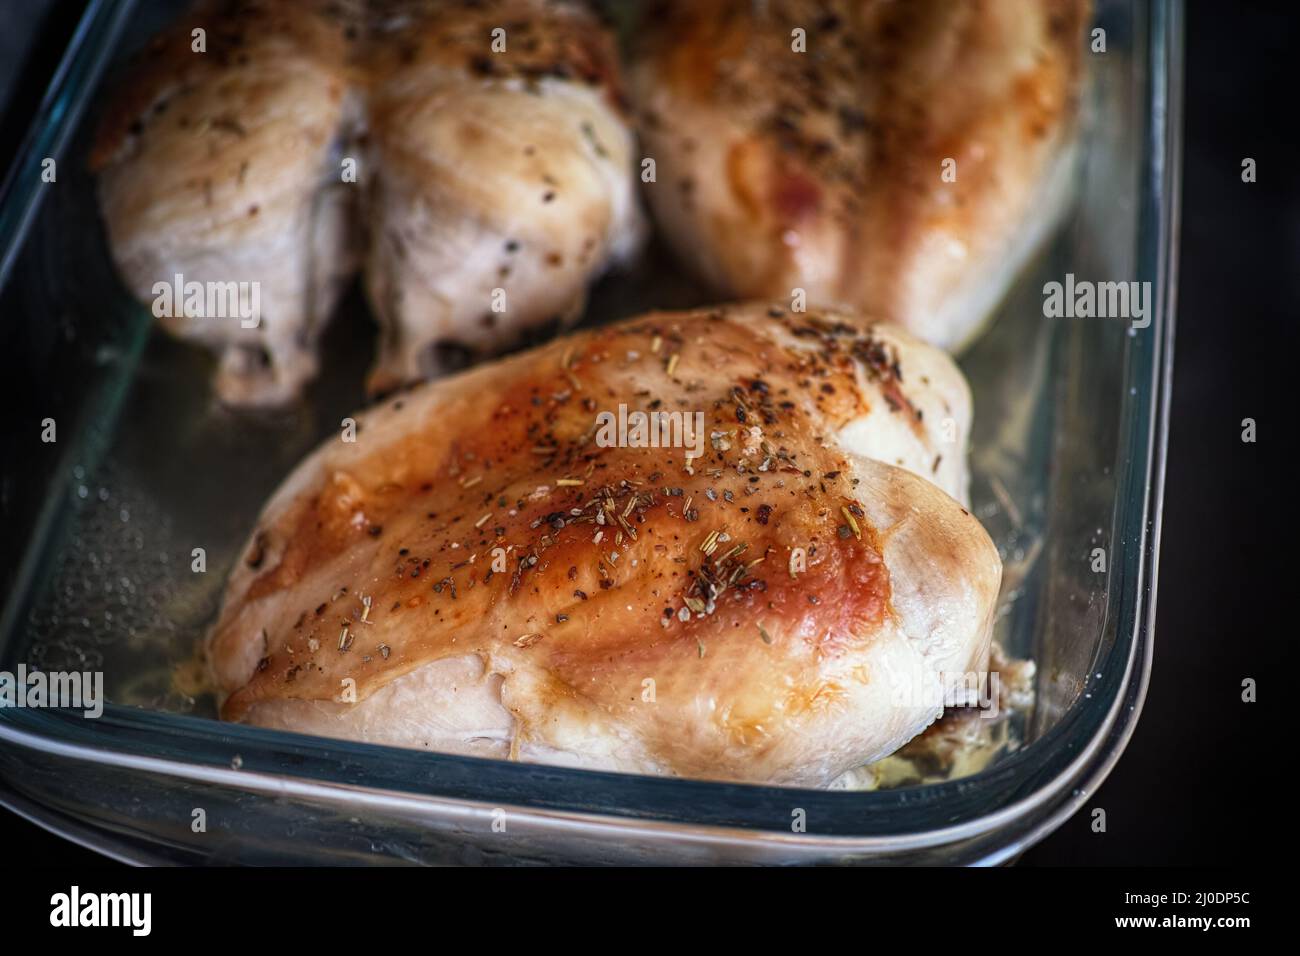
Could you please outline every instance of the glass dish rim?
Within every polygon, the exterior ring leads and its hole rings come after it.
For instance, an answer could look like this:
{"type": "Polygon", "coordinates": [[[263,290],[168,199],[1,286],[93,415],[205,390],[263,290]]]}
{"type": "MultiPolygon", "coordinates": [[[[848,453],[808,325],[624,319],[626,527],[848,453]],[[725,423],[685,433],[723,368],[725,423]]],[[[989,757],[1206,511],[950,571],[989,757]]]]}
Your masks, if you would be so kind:
{"type": "MultiPolygon", "coordinates": [[[[1090,699],[1079,699],[1049,732],[974,777],[877,792],[837,792],[629,775],[437,754],[317,738],[109,704],[97,725],[116,731],[110,739],[91,743],[71,714],[0,709],[0,740],[79,761],[142,769],[201,782],[323,799],[347,799],[429,812],[433,807],[508,806],[537,820],[617,827],[619,831],[688,828],[711,838],[833,844],[876,852],[894,852],[973,838],[1030,816],[1054,800],[1050,814],[1000,853],[1016,852],[1074,810],[1116,762],[1136,723],[1149,679],[1172,353],[1181,125],[1181,6],[1171,0],[1153,0],[1148,9],[1148,70],[1138,235],[1138,278],[1151,280],[1157,298],[1150,334],[1133,336],[1125,353],[1123,385],[1137,391],[1124,407],[1117,461],[1115,531],[1138,545],[1124,550],[1108,581],[1117,631],[1090,699]],[[828,825],[807,834],[789,833],[789,810],[794,805],[828,825]],[[593,806],[582,805],[572,794],[599,790],[593,806]],[[720,804],[726,810],[684,815],[680,807],[706,808],[720,804]],[[933,819],[927,826],[885,826],[897,817],[908,823],[933,819]],[[988,810],[988,796],[1006,796],[988,810]],[[1071,740],[1088,741],[1072,754],[1071,740]]],[[[0,195],[0,283],[6,279],[40,204],[39,156],[62,156],[90,92],[107,65],[136,1],[91,0],[44,98],[0,195]]],[[[0,620],[0,643],[13,633],[45,552],[49,550],[65,489],[53,487],[46,499],[0,620]]],[[[115,405],[132,376],[140,341],[106,387],[105,402],[115,405]]],[[[65,456],[85,445],[80,435],[65,456]]],[[[71,466],[57,472],[67,482],[71,466]]]]}

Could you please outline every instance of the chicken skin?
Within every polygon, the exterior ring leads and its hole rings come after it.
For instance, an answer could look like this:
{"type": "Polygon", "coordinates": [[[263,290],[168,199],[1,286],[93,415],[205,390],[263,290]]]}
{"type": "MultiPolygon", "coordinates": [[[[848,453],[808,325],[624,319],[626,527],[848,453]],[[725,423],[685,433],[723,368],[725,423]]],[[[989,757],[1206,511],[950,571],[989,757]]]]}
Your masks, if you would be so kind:
{"type": "Polygon", "coordinates": [[[633,254],[644,232],[632,178],[632,135],[625,121],[613,37],[582,5],[566,0],[340,0],[207,0],[150,45],[107,107],[92,157],[114,259],[133,294],[151,303],[168,332],[201,342],[220,354],[216,392],[233,406],[290,401],[315,373],[318,336],[348,278],[360,267],[381,329],[379,355],[371,377],[372,390],[384,390],[442,371],[449,355],[481,355],[511,345],[528,329],[580,313],[589,283],[609,265],[633,254]],[[157,310],[159,287],[178,276],[202,289],[243,283],[257,290],[257,319],[178,304],[157,310]]]}
{"type": "Polygon", "coordinates": [[[486,4],[427,3],[429,14],[379,44],[369,64],[369,165],[378,172],[370,181],[369,220],[373,233],[366,264],[366,283],[384,329],[371,389],[377,391],[444,371],[449,360],[489,354],[515,342],[520,330],[547,320],[570,324],[582,314],[589,282],[608,262],[628,260],[645,235],[632,175],[634,138],[620,111],[617,54],[612,41],[578,5],[528,0],[486,4]],[[506,53],[492,54],[487,44],[495,27],[505,31],[506,53]]]}
{"type": "Polygon", "coordinates": [[[952,350],[973,337],[1029,254],[1046,236],[1066,204],[1088,0],[715,0],[659,0],[647,18],[630,78],[645,150],[656,162],[656,181],[645,188],[657,221],[678,254],[722,296],[778,298],[844,306],[901,325],[927,341],[952,350]]]}
{"type": "Polygon", "coordinates": [[[348,43],[342,25],[305,0],[261,4],[207,3],[147,46],[106,110],[91,157],[114,260],[130,291],[149,304],[179,275],[185,284],[239,284],[258,289],[255,313],[228,300],[209,311],[205,300],[188,308],[174,298],[154,314],[170,334],[202,343],[220,356],[214,390],[231,405],[281,403],[292,397],[317,370],[316,341],[355,262],[355,238],[347,207],[356,187],[344,188],[338,172],[340,133],[357,111],[347,83],[348,43]],[[206,30],[199,53],[192,30],[206,30]]]}
{"type": "Polygon", "coordinates": [[[456,753],[650,774],[817,786],[895,750],[935,720],[955,679],[985,668],[1002,565],[988,534],[962,505],[971,398],[962,375],[946,355],[895,328],[831,313],[797,314],[764,303],[646,316],[577,335],[408,392],[356,417],[356,433],[328,440],[293,472],[267,504],[232,575],[206,648],[225,719],[315,734],[456,753]]]}

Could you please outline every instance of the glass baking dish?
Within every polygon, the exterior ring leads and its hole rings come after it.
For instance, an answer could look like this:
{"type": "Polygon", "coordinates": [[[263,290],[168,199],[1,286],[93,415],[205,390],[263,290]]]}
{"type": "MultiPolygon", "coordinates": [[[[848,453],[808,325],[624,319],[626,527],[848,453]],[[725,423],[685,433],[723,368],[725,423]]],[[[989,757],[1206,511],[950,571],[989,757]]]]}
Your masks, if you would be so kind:
{"type": "MultiPolygon", "coordinates": [[[[1007,861],[1080,809],[1119,757],[1140,711],[1149,673],[1172,341],[1181,115],[1182,7],[1174,2],[1097,3],[1094,25],[1106,31],[1106,52],[1091,54],[1073,208],[1055,238],[1033,259],[1002,303],[988,332],[959,358],[975,392],[972,504],[1004,556],[1006,571],[996,637],[1010,655],[1036,661],[1035,705],[1012,721],[995,752],[962,773],[904,779],[868,791],[816,791],[571,770],[355,744],[216,722],[211,700],[187,695],[179,679],[215,609],[221,584],[263,500],[299,458],[363,399],[359,386],[373,340],[359,292],[352,291],[328,332],[324,370],[304,403],[287,414],[235,415],[215,407],[207,388],[208,358],[153,331],[148,310],[130,300],[113,273],[84,160],[102,77],[183,4],[91,1],[0,197],[0,276],[5,320],[59,384],[58,443],[33,449],[40,423],[28,422],[4,439],[4,472],[20,485],[19,463],[38,453],[57,455],[39,506],[3,544],[16,569],[0,623],[0,668],[102,670],[109,702],[96,720],[68,710],[0,708],[0,803],[60,833],[121,859],[145,862],[997,863],[1007,861]],[[1124,319],[1044,319],[1043,285],[1069,273],[1102,281],[1150,282],[1153,308],[1144,329],[1124,319]],[[42,159],[58,160],[58,185],[41,183],[42,159]],[[191,548],[206,549],[207,574],[190,573],[191,548]],[[1106,553],[1107,570],[1093,571],[1098,547],[1106,553]]],[[[706,301],[657,248],[643,265],[596,288],[588,322],[706,301]]]]}

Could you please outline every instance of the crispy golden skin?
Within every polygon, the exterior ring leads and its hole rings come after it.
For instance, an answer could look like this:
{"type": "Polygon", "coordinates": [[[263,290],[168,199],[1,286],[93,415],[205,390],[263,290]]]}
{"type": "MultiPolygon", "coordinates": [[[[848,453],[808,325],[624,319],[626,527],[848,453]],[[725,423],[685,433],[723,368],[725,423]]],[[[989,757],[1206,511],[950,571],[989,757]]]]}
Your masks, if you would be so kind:
{"type": "Polygon", "coordinates": [[[329,440],[294,472],[268,504],[232,579],[208,648],[227,719],[404,746],[651,773],[818,785],[900,746],[934,720],[942,676],[983,668],[1000,574],[998,554],[978,521],[962,507],[970,398],[960,373],[945,355],[886,325],[864,327],[836,314],[798,315],[757,304],[656,314],[578,335],[409,393],[358,417],[357,441],[329,440]],[[705,433],[702,456],[688,461],[683,447],[604,447],[597,417],[623,403],[629,411],[701,412],[705,433]]]}
{"type": "Polygon", "coordinates": [[[650,6],[631,83],[646,153],[657,161],[657,178],[645,191],[662,229],[683,257],[724,296],[775,297],[789,302],[794,289],[804,289],[808,301],[847,306],[900,324],[928,341],[950,349],[969,339],[1061,209],[1068,194],[1068,144],[1072,140],[1089,3],[1082,0],[721,0],[663,0],[650,6]]]}

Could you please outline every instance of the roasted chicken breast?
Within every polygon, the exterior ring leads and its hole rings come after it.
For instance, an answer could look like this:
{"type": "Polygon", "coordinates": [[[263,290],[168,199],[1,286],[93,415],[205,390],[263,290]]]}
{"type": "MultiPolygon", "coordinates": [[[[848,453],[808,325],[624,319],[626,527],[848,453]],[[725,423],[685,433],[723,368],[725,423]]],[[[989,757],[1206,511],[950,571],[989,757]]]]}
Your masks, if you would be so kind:
{"type": "Polygon", "coordinates": [[[358,187],[342,183],[339,171],[340,133],[357,113],[347,77],[348,41],[340,22],[323,14],[324,4],[298,0],[271,3],[205,3],[153,41],[140,55],[104,112],[91,159],[114,260],[129,289],[143,302],[154,304],[172,283],[200,290],[194,302],[170,300],[155,307],[155,314],[168,333],[204,344],[220,355],[215,389],[224,401],[236,405],[283,402],[316,373],[316,340],[355,261],[356,236],[346,208],[358,187]],[[207,289],[245,282],[243,302],[224,296],[209,307],[207,289]]]}
{"type": "Polygon", "coordinates": [[[422,387],[357,416],[355,434],[330,439],[298,467],[268,503],[233,574],[206,650],[226,719],[304,732],[441,751],[644,773],[818,786],[896,749],[935,720],[953,678],[984,669],[1000,575],[999,555],[978,521],[962,506],[971,398],[960,372],[943,353],[890,326],[750,304],[642,317],[588,332],[422,387]]]}
{"type": "Polygon", "coordinates": [[[444,371],[449,361],[489,354],[516,341],[521,330],[552,319],[562,326],[580,318],[591,279],[610,262],[628,260],[645,234],[632,174],[634,138],[621,110],[622,94],[613,40],[578,3],[514,0],[492,3],[430,3],[426,15],[377,44],[369,64],[369,166],[377,172],[369,181],[368,220],[374,235],[367,254],[366,281],[384,327],[372,388],[378,391],[444,371]],[[494,28],[502,31],[505,53],[489,52],[494,28]]]}
{"type": "Polygon", "coordinates": [[[195,283],[203,299],[180,296],[159,317],[172,334],[201,341],[222,355],[216,391],[235,405],[279,403],[293,397],[316,371],[316,341],[344,283],[362,262],[373,307],[382,327],[380,353],[370,382],[377,391],[438,372],[449,354],[484,354],[511,343],[530,327],[578,315],[593,277],[636,249],[643,233],[632,175],[632,135],[624,116],[613,37],[583,6],[568,0],[207,0],[154,41],[127,75],[107,108],[91,159],[114,257],[130,289],[144,301],[158,303],[158,283],[195,283]],[[210,314],[211,288],[256,283],[259,315],[210,314]]]}
{"type": "Polygon", "coordinates": [[[973,337],[1027,257],[1053,227],[1070,194],[1069,175],[1088,0],[688,0],[659,0],[646,19],[631,81],[645,152],[656,161],[656,179],[644,189],[659,224],[681,257],[723,296],[759,296],[848,306],[901,325],[929,342],[953,349],[973,337]]]}

